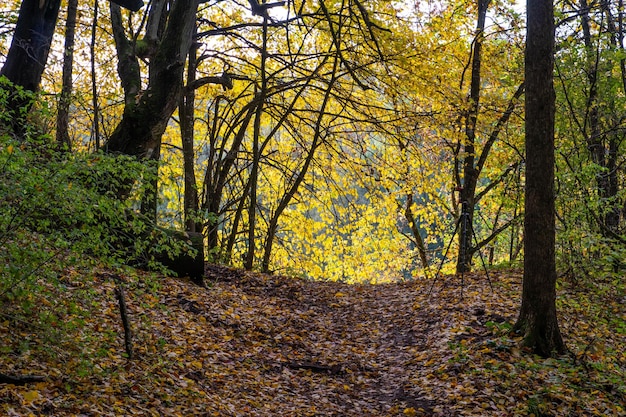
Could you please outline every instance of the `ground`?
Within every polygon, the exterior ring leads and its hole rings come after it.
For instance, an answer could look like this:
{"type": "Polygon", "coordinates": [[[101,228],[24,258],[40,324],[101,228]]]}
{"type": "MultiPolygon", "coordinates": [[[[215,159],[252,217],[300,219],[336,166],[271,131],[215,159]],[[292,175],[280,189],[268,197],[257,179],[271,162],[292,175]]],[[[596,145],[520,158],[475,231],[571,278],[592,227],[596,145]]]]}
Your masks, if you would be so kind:
{"type": "Polygon", "coordinates": [[[560,288],[561,327],[571,352],[563,357],[545,360],[523,350],[509,330],[517,315],[522,274],[516,271],[493,271],[489,275],[477,274],[383,285],[351,285],[258,274],[208,265],[205,289],[185,280],[134,273],[126,274],[70,270],[42,295],[33,295],[29,311],[19,316],[3,313],[0,323],[0,373],[43,376],[46,380],[22,384],[0,384],[0,414],[11,416],[45,415],[62,416],[361,416],[625,416],[626,318],[623,290],[592,295],[573,284],[560,288]],[[123,287],[132,335],[132,360],[125,354],[123,329],[114,288],[123,287]]]}

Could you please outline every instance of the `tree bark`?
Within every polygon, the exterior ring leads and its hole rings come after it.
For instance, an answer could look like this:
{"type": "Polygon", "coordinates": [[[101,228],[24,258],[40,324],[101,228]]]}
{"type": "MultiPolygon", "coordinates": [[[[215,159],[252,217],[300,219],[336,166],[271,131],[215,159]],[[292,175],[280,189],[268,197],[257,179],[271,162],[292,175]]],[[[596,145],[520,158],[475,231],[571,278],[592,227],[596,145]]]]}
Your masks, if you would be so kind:
{"type": "Polygon", "coordinates": [[[197,59],[197,46],[193,45],[190,50],[188,60],[186,89],[180,100],[179,107],[180,129],[183,154],[184,188],[184,214],[185,230],[189,232],[195,232],[202,233],[202,223],[198,219],[199,204],[196,180],[195,175],[195,158],[194,143],[195,121],[195,90],[190,87],[196,79],[197,59]]]}
{"type": "MultiPolygon", "coordinates": [[[[618,145],[621,141],[611,126],[602,126],[602,120],[611,119],[610,115],[602,114],[601,109],[599,86],[599,77],[601,73],[599,51],[594,50],[591,28],[592,24],[589,12],[589,6],[586,0],[581,0],[581,7],[580,11],[583,40],[585,44],[587,66],[586,71],[589,88],[586,111],[588,131],[583,131],[591,159],[601,170],[596,176],[599,197],[603,200],[605,211],[598,216],[600,230],[604,237],[611,238],[618,231],[620,218],[617,197],[619,189],[617,175],[618,169],[617,165],[618,145]]],[[[610,10],[606,8],[608,32],[614,30],[610,10]]],[[[618,48],[617,44],[612,40],[612,46],[618,48]]]]}
{"type": "Polygon", "coordinates": [[[467,216],[467,221],[461,221],[458,234],[459,252],[457,259],[456,272],[461,273],[470,271],[472,254],[470,247],[473,227],[474,209],[474,198],[479,172],[475,166],[475,154],[476,126],[478,117],[481,86],[482,47],[487,10],[489,6],[490,0],[477,0],[478,14],[472,53],[470,91],[468,99],[468,108],[466,116],[463,167],[463,184],[460,190],[460,202],[467,210],[467,214],[462,211],[461,216],[467,216]]]}
{"type": "MultiPolygon", "coordinates": [[[[182,87],[182,78],[185,62],[192,40],[192,33],[195,23],[198,0],[176,0],[170,12],[167,26],[156,51],[150,62],[148,87],[143,91],[140,90],[139,68],[136,59],[130,57],[128,49],[133,47],[121,32],[116,32],[115,37],[119,58],[127,61],[120,61],[118,68],[125,92],[126,100],[122,119],[105,145],[106,150],[110,153],[119,153],[137,157],[141,159],[153,159],[157,156],[162,136],[173,113],[178,105],[182,87]],[[128,71],[130,75],[124,75],[128,71]]],[[[113,5],[112,10],[117,8],[113,5]]]]}
{"type": "MultiPolygon", "coordinates": [[[[11,45],[4,65],[0,73],[16,86],[32,92],[38,91],[41,79],[47,60],[52,39],[56,26],[61,0],[23,0],[20,9],[11,45]]],[[[13,92],[7,106],[7,110],[13,114],[13,122],[11,127],[16,134],[23,134],[23,117],[20,117],[20,113],[25,114],[31,105],[28,98],[13,92]]]]}
{"type": "MultiPolygon", "coordinates": [[[[227,138],[233,134],[232,143],[227,151],[221,152],[216,151],[218,136],[217,129],[213,129],[211,136],[211,150],[204,178],[203,200],[201,206],[203,211],[208,213],[212,216],[220,216],[223,194],[236,161],[248,128],[255,112],[258,101],[254,100],[242,108],[236,117],[237,120],[233,123],[233,128],[228,130],[222,137],[227,138]]],[[[215,250],[219,245],[218,231],[219,225],[217,219],[209,219],[206,229],[208,246],[208,251],[215,250]]],[[[214,122],[217,121],[219,100],[215,103],[214,122]]],[[[248,194],[249,184],[245,191],[248,194]]]]}
{"type": "Polygon", "coordinates": [[[21,6],[10,49],[1,73],[13,83],[30,91],[38,91],[42,74],[46,64],[51,42],[55,29],[61,0],[23,0],[21,6]]]}
{"type": "Polygon", "coordinates": [[[71,151],[71,142],[68,129],[69,127],[69,114],[70,100],[72,92],[72,75],[75,38],[75,32],[77,12],[78,0],[69,0],[67,8],[66,31],[65,35],[64,58],[62,72],[62,87],[58,105],[57,114],[56,138],[58,149],[71,151]]]}
{"type": "Polygon", "coordinates": [[[548,356],[564,352],[565,348],[559,329],[556,312],[555,220],[554,185],[555,152],[554,143],[555,94],[553,84],[554,52],[554,9],[552,0],[527,0],[527,35],[525,61],[526,93],[525,97],[526,163],[525,213],[524,230],[524,249],[525,253],[522,301],[519,317],[514,327],[515,331],[523,335],[523,344],[541,356],[548,356]]]}
{"type": "Polygon", "coordinates": [[[404,213],[405,218],[407,221],[411,230],[411,233],[413,237],[413,241],[417,248],[421,263],[426,274],[429,270],[429,266],[426,248],[424,241],[421,235],[419,230],[419,226],[416,219],[411,207],[413,203],[414,198],[412,193],[407,193],[405,206],[404,213]]]}
{"type": "Polygon", "coordinates": [[[100,128],[99,124],[100,118],[100,113],[98,97],[97,78],[97,68],[95,59],[96,51],[96,47],[97,23],[99,8],[98,0],[94,0],[93,13],[93,17],[91,29],[91,38],[89,50],[90,50],[90,69],[93,113],[92,126],[92,137],[94,141],[94,147],[97,152],[100,148],[100,128]]]}

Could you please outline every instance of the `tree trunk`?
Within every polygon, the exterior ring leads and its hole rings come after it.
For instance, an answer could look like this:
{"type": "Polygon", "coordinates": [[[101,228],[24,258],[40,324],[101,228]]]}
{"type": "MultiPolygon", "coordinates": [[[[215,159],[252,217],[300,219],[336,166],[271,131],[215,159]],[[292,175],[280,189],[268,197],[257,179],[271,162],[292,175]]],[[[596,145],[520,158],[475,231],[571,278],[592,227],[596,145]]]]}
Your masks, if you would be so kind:
{"type": "Polygon", "coordinates": [[[23,0],[20,9],[18,19],[10,48],[4,65],[0,74],[7,77],[13,83],[30,91],[38,91],[42,74],[46,64],[51,42],[55,29],[61,0],[23,0]]]}
{"type": "Polygon", "coordinates": [[[522,302],[519,317],[513,329],[524,336],[523,344],[538,354],[546,356],[564,352],[565,348],[557,321],[555,301],[556,295],[555,236],[554,174],[555,162],[554,139],[555,95],[553,84],[554,50],[554,37],[553,4],[551,0],[527,0],[527,35],[525,61],[526,94],[525,98],[526,162],[525,216],[524,229],[524,249],[525,253],[522,302]]]}
{"type": "Polygon", "coordinates": [[[189,52],[187,74],[186,91],[181,97],[179,108],[180,127],[183,156],[184,186],[184,214],[185,230],[189,232],[195,232],[202,233],[202,223],[198,218],[199,204],[196,180],[195,175],[195,158],[194,143],[195,121],[195,91],[191,86],[196,78],[197,60],[197,47],[194,43],[189,52]]]}
{"type": "MultiPolygon", "coordinates": [[[[214,129],[212,133],[211,144],[211,154],[209,158],[204,178],[204,189],[202,205],[202,210],[210,214],[211,217],[206,228],[208,247],[209,252],[215,250],[219,245],[218,231],[219,223],[215,216],[221,216],[222,199],[231,171],[235,164],[249,125],[256,111],[257,101],[254,100],[242,108],[236,117],[237,121],[233,123],[234,127],[225,134],[223,138],[227,138],[231,133],[235,135],[228,151],[220,152],[216,152],[218,131],[214,129]]],[[[218,111],[217,107],[219,102],[216,102],[216,107],[214,115],[214,122],[218,116],[218,111]]],[[[249,185],[244,192],[248,193],[249,185]]],[[[236,233],[235,229],[232,233],[236,233]]]]}
{"type": "MultiPolygon", "coordinates": [[[[118,6],[111,4],[111,19],[114,38],[118,55],[118,72],[124,92],[125,102],[122,119],[105,145],[105,150],[110,153],[127,155],[147,161],[158,161],[160,156],[161,139],[173,113],[179,105],[182,91],[184,67],[192,42],[192,37],[196,22],[198,0],[172,0],[170,9],[163,8],[164,0],[152,1],[148,21],[149,30],[143,42],[152,44],[153,36],[158,38],[152,50],[139,52],[139,42],[135,39],[128,39],[123,28],[121,12],[118,6]],[[145,90],[141,89],[141,70],[137,55],[141,55],[149,61],[148,72],[148,83],[145,90]],[[150,22],[161,22],[153,26],[150,22]]],[[[158,188],[158,175],[150,176],[150,182],[144,184],[145,191],[142,200],[142,212],[147,213],[151,219],[156,219],[158,188]]],[[[204,260],[203,250],[199,250],[195,259],[178,258],[173,260],[177,268],[187,264],[194,267],[198,276],[204,260]]],[[[121,199],[127,197],[135,180],[120,184],[116,192],[121,199]]],[[[202,249],[203,240],[198,237],[198,249],[202,249]]],[[[157,169],[156,165],[150,165],[147,169],[157,169]]]]}
{"type": "Polygon", "coordinates": [[[419,230],[419,226],[416,219],[411,207],[413,203],[414,199],[412,193],[407,193],[406,198],[406,203],[404,213],[405,218],[407,221],[411,230],[411,233],[413,237],[414,244],[416,245],[422,266],[426,274],[428,272],[429,268],[427,253],[425,244],[419,230]]]}
{"type": "Polygon", "coordinates": [[[100,113],[98,97],[97,78],[97,67],[95,59],[96,51],[96,39],[98,24],[97,26],[99,7],[98,0],[94,0],[93,13],[93,19],[91,28],[90,57],[90,70],[91,82],[93,115],[92,124],[92,138],[94,141],[94,147],[97,152],[100,148],[100,128],[99,124],[100,118],[100,113]]]}
{"type": "Polygon", "coordinates": [[[460,200],[464,210],[462,210],[458,232],[459,253],[457,258],[456,273],[463,273],[471,270],[471,261],[473,252],[471,246],[474,212],[474,199],[479,172],[475,166],[475,152],[476,126],[478,116],[481,86],[482,47],[487,10],[491,0],[477,0],[478,8],[478,14],[472,53],[470,92],[468,99],[468,108],[466,116],[463,167],[463,184],[460,190],[460,200]]]}
{"type": "Polygon", "coordinates": [[[256,217],[258,176],[260,160],[260,151],[259,147],[261,131],[261,123],[264,111],[264,103],[266,98],[267,88],[267,82],[266,63],[268,55],[267,50],[268,28],[268,17],[266,12],[263,16],[261,56],[260,68],[261,86],[256,96],[258,101],[253,128],[252,163],[250,177],[249,202],[248,215],[248,246],[244,266],[247,270],[251,270],[254,262],[256,246],[256,217]]]}
{"type": "MultiPolygon", "coordinates": [[[[581,23],[586,52],[587,67],[586,71],[589,88],[589,94],[586,111],[588,123],[585,123],[589,131],[583,131],[587,144],[587,148],[593,163],[602,169],[596,176],[599,197],[604,203],[605,211],[598,216],[600,230],[604,237],[612,237],[617,232],[619,225],[619,211],[616,199],[619,188],[617,181],[616,141],[620,141],[616,136],[611,127],[602,126],[601,120],[606,120],[607,116],[601,113],[599,99],[599,76],[602,70],[600,66],[600,58],[596,55],[600,51],[596,51],[593,42],[591,30],[592,23],[589,13],[589,6],[586,0],[581,0],[581,23]]],[[[606,9],[609,31],[612,29],[610,11],[606,9]]]]}
{"type": "MultiPolygon", "coordinates": [[[[150,60],[148,85],[145,91],[140,90],[139,68],[136,59],[130,57],[127,48],[132,48],[124,34],[114,30],[120,61],[118,68],[126,96],[123,117],[106,144],[106,150],[111,153],[120,153],[144,159],[153,159],[157,156],[162,136],[172,115],[178,104],[182,88],[182,78],[186,57],[191,45],[198,0],[176,0],[170,12],[166,28],[154,56],[150,60]],[[130,76],[124,75],[128,71],[130,76]]],[[[117,7],[112,5],[113,10],[117,7]]]]}
{"type": "MultiPolygon", "coordinates": [[[[606,202],[607,207],[603,215],[603,226],[602,230],[605,236],[612,238],[619,232],[620,220],[620,213],[618,196],[620,189],[618,174],[620,170],[619,157],[619,148],[625,137],[616,126],[620,125],[621,120],[611,120],[612,125],[605,129],[610,131],[606,134],[605,144],[606,150],[605,165],[606,171],[603,175],[603,182],[606,186],[603,197],[606,202]]],[[[613,49],[622,53],[619,59],[620,76],[623,91],[626,91],[626,58],[622,55],[625,51],[623,25],[623,0],[620,0],[617,5],[618,14],[617,23],[608,0],[601,0],[601,7],[606,15],[607,24],[607,28],[610,35],[610,42],[613,49]]],[[[614,105],[612,97],[610,105],[614,105]]]]}
{"type": "MultiPolygon", "coordinates": [[[[4,76],[14,84],[28,91],[34,92],[38,90],[49,52],[52,39],[56,26],[61,0],[23,0],[20,9],[18,19],[10,48],[0,75],[4,76]]],[[[12,94],[11,98],[8,103],[8,111],[14,115],[11,127],[16,134],[23,134],[23,118],[19,116],[21,112],[26,112],[30,106],[29,99],[17,94],[12,94]]]]}
{"type": "Polygon", "coordinates": [[[155,254],[157,260],[173,272],[179,277],[183,277],[187,276],[195,283],[199,285],[203,285],[204,267],[204,237],[201,233],[191,232],[182,232],[171,230],[161,229],[172,238],[180,242],[184,242],[190,247],[196,250],[195,256],[185,253],[172,256],[165,252],[155,254]]]}
{"type": "Polygon", "coordinates": [[[62,87],[58,105],[57,114],[56,138],[58,149],[71,151],[71,144],[68,128],[69,122],[69,114],[70,100],[72,92],[72,75],[74,51],[74,43],[78,0],[68,0],[67,13],[63,66],[62,71],[62,87]]]}

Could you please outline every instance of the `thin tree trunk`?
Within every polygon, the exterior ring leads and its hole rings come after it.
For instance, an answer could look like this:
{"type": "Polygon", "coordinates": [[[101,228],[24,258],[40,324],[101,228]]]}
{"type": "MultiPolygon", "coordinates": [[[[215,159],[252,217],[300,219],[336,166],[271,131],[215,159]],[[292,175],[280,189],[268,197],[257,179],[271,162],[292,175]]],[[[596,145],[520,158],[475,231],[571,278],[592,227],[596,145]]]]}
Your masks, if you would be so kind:
{"type": "Polygon", "coordinates": [[[281,199],[269,222],[267,234],[264,246],[264,250],[261,268],[262,272],[269,272],[272,249],[278,227],[278,222],[280,217],[295,195],[301,183],[303,182],[315,154],[316,149],[321,145],[323,138],[323,132],[322,123],[323,119],[326,114],[326,108],[330,99],[332,90],[337,79],[337,73],[340,60],[339,56],[336,55],[330,80],[326,89],[323,101],[320,106],[315,126],[316,128],[308,153],[300,171],[289,189],[285,193],[281,199]]]}
{"type": "Polygon", "coordinates": [[[419,231],[418,225],[411,207],[413,203],[413,196],[410,192],[406,197],[406,204],[404,212],[404,215],[410,227],[414,242],[416,244],[420,258],[421,263],[425,273],[429,270],[428,258],[425,244],[423,239],[419,231]]]}
{"type": "Polygon", "coordinates": [[[202,224],[198,219],[199,204],[195,172],[194,130],[195,120],[195,90],[189,87],[193,84],[196,77],[197,55],[197,45],[193,44],[189,52],[187,74],[187,88],[181,99],[179,106],[180,128],[183,153],[184,179],[184,214],[185,230],[191,232],[197,232],[202,233],[202,224]]]}
{"type": "MultiPolygon", "coordinates": [[[[608,204],[605,212],[603,216],[604,226],[603,231],[607,237],[614,237],[619,230],[620,217],[619,202],[617,198],[619,191],[618,167],[619,149],[620,145],[623,141],[625,135],[616,132],[612,125],[608,130],[612,131],[607,133],[606,144],[607,151],[606,160],[606,170],[604,181],[606,185],[606,193],[605,198],[608,204]]],[[[623,23],[622,19],[624,14],[623,0],[619,0],[617,7],[618,13],[618,18],[616,22],[608,0],[602,0],[601,5],[607,17],[607,24],[611,45],[616,51],[620,50],[624,53],[625,47],[624,42],[623,23]]],[[[626,92],[626,59],[622,55],[619,60],[620,74],[622,83],[622,87],[626,92]]],[[[614,124],[618,125],[620,121],[615,121],[614,124]]]]}
{"type": "Polygon", "coordinates": [[[248,215],[248,249],[244,263],[244,267],[248,270],[252,270],[255,254],[256,244],[255,240],[256,226],[257,190],[260,153],[259,144],[261,124],[264,108],[263,108],[267,90],[267,84],[266,63],[267,59],[268,17],[265,13],[263,17],[261,59],[260,68],[261,84],[260,89],[256,95],[258,101],[255,118],[253,131],[252,164],[250,178],[250,189],[248,215]]]}
{"type": "Polygon", "coordinates": [[[57,110],[57,118],[56,135],[57,145],[60,150],[71,151],[71,143],[68,129],[69,127],[69,110],[73,85],[72,82],[72,75],[75,39],[75,32],[77,12],[78,0],[68,0],[64,52],[64,58],[62,70],[62,87],[57,110]]]}
{"type": "MultiPolygon", "coordinates": [[[[588,127],[588,131],[583,132],[586,138],[588,151],[594,164],[603,169],[596,176],[599,197],[606,201],[611,199],[610,182],[611,174],[605,147],[606,135],[602,131],[600,120],[598,81],[600,58],[594,49],[591,31],[591,20],[589,14],[589,7],[586,0],[581,0],[581,23],[586,53],[586,71],[589,88],[589,94],[586,107],[587,117],[585,127],[588,127]]],[[[611,212],[615,210],[609,209],[608,213],[599,215],[600,222],[599,226],[603,236],[609,236],[610,232],[615,230],[618,224],[612,221],[611,212]]]]}
{"type": "Polygon", "coordinates": [[[456,272],[461,273],[471,271],[471,241],[474,213],[474,197],[479,173],[475,166],[476,149],[475,151],[476,127],[479,109],[481,86],[482,47],[487,10],[489,6],[490,0],[477,0],[478,8],[478,14],[472,53],[470,91],[468,99],[468,108],[466,116],[463,167],[463,182],[460,192],[460,202],[467,212],[460,215],[468,217],[460,223],[458,236],[459,242],[459,255],[457,259],[456,272]]]}
{"type": "MultiPolygon", "coordinates": [[[[211,146],[212,154],[209,159],[204,179],[204,193],[202,205],[203,211],[210,213],[211,217],[219,216],[221,207],[223,193],[226,186],[230,172],[235,163],[245,135],[251,120],[255,113],[256,100],[254,100],[241,110],[238,116],[243,118],[240,123],[235,123],[238,128],[237,132],[234,137],[231,147],[224,155],[215,151],[218,132],[214,130],[212,133],[213,137],[211,146]]],[[[207,240],[209,252],[217,248],[219,244],[218,237],[218,220],[214,218],[210,218],[207,227],[207,240]]],[[[217,119],[217,107],[213,118],[217,119]]],[[[246,188],[244,196],[249,192],[246,188]]],[[[223,136],[228,137],[230,133],[227,133],[223,136]]]]}
{"type": "Polygon", "coordinates": [[[96,151],[100,149],[100,129],[99,124],[100,112],[98,100],[97,77],[97,68],[95,59],[96,51],[95,52],[96,45],[97,23],[98,19],[99,7],[98,0],[94,0],[93,13],[93,20],[91,30],[90,55],[91,77],[92,101],[93,114],[92,127],[92,137],[94,141],[96,151]]]}

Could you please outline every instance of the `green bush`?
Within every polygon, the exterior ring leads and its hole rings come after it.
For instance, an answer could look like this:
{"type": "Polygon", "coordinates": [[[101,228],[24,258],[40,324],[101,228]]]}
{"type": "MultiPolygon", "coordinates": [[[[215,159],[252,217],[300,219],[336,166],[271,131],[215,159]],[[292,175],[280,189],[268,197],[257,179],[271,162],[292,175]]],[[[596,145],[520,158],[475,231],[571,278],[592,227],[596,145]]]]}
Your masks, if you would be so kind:
{"type": "Polygon", "coordinates": [[[115,190],[134,184],[150,183],[152,172],[157,172],[144,163],[128,157],[102,154],[71,154],[57,151],[51,138],[44,135],[30,135],[18,138],[13,134],[0,132],[0,306],[7,301],[16,301],[20,296],[36,290],[37,281],[54,279],[68,264],[96,261],[100,266],[113,267],[128,265],[164,269],[156,260],[163,253],[174,255],[190,249],[185,243],[175,239],[160,229],[148,218],[139,213],[140,199],[144,192],[137,185],[132,191],[129,198],[119,199],[115,190]]]}

